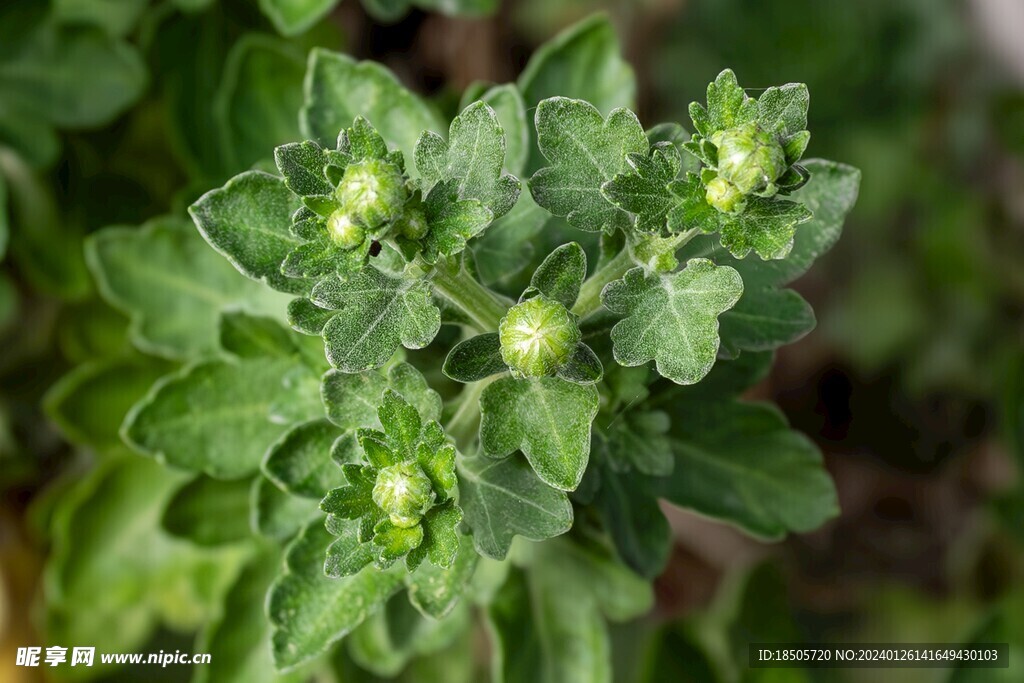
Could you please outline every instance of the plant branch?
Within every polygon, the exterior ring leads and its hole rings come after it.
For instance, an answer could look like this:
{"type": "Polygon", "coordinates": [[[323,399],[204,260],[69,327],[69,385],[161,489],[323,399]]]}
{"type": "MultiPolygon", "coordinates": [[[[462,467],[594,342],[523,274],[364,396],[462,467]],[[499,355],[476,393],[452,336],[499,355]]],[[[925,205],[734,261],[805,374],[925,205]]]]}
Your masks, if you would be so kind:
{"type": "Polygon", "coordinates": [[[452,303],[468,317],[479,333],[496,331],[501,320],[511,303],[479,282],[463,268],[454,269],[446,267],[447,264],[440,263],[433,269],[432,280],[436,292],[452,303]]]}
{"type": "MultiPolygon", "coordinates": [[[[587,317],[598,311],[602,305],[600,295],[606,285],[623,277],[627,271],[638,265],[634,257],[635,246],[627,245],[613,258],[598,269],[584,282],[572,311],[582,319],[587,317]]],[[[659,253],[674,253],[698,234],[695,228],[674,235],[668,238],[652,238],[652,243],[656,243],[659,253]]]]}
{"type": "Polygon", "coordinates": [[[445,425],[445,432],[454,439],[460,452],[467,453],[476,437],[480,421],[479,400],[484,388],[502,375],[496,375],[465,385],[459,396],[459,403],[457,408],[445,425]]]}

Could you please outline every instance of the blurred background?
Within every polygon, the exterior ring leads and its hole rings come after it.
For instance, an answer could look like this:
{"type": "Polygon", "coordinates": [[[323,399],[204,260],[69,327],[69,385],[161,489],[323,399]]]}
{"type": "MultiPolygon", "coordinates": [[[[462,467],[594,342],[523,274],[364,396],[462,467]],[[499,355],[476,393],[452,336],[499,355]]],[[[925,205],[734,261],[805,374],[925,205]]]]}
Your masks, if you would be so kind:
{"type": "MultiPolygon", "coordinates": [[[[183,207],[206,190],[263,158],[266,144],[296,140],[305,53],[316,44],[384,63],[410,86],[453,113],[462,89],[477,80],[504,82],[516,77],[535,46],[595,10],[610,13],[639,80],[638,112],[644,124],[687,119],[686,108],[723,67],[732,67],[747,88],[800,80],[811,88],[809,156],[840,160],[864,171],[860,197],[837,247],[797,285],[820,319],[816,332],[780,352],[774,372],[755,394],[778,402],[794,425],[820,443],[839,492],[843,514],[820,530],[770,546],[676,509],[670,512],[677,543],[668,569],[657,582],[658,606],[650,619],[615,632],[622,681],[774,680],[779,681],[1021,681],[1021,671],[953,670],[745,671],[745,642],[1011,642],[1013,657],[1024,657],[1024,297],[1024,8],[1020,0],[860,0],[846,4],[816,0],[506,0],[490,17],[456,18],[415,10],[383,24],[354,0],[346,0],[307,32],[285,39],[250,0],[31,0],[0,5],[0,413],[0,681],[19,681],[40,673],[13,668],[17,646],[44,642],[37,629],[58,619],[38,598],[67,498],[94,495],[74,486],[117,447],[116,420],[163,368],[139,367],[129,390],[97,372],[94,392],[69,412],[54,385],[72,366],[125,361],[127,321],[97,297],[82,255],[82,237],[109,224],[133,225],[183,207]]],[[[174,614],[173,596],[150,596],[163,607],[133,617],[169,643],[203,618],[202,610],[174,614]]],[[[95,614],[96,622],[122,628],[127,615],[95,614]]],[[[146,592],[168,586],[147,575],[146,592]]]]}

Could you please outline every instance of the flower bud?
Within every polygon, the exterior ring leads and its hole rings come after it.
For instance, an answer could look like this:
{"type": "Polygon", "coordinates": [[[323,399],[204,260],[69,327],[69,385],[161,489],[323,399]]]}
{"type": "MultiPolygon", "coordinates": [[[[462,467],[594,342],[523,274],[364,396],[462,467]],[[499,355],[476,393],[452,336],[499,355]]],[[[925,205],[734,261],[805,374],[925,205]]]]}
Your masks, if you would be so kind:
{"type": "Polygon", "coordinates": [[[417,201],[414,206],[411,202],[405,209],[395,222],[394,229],[396,233],[410,239],[415,240],[424,237],[427,233],[429,228],[425,214],[417,201]]]}
{"type": "Polygon", "coordinates": [[[748,124],[735,128],[718,132],[711,139],[718,149],[718,175],[733,184],[743,195],[765,190],[786,171],[785,154],[783,148],[775,138],[756,124],[748,124]]]}
{"type": "Polygon", "coordinates": [[[706,199],[708,203],[723,213],[740,213],[746,206],[745,196],[731,183],[719,175],[706,184],[706,199]]]}
{"type": "Polygon", "coordinates": [[[365,238],[365,229],[353,222],[348,212],[340,208],[332,213],[327,222],[328,231],[333,242],[343,249],[353,249],[362,243],[365,238]]]}
{"type": "Polygon", "coordinates": [[[515,376],[539,377],[553,374],[568,360],[582,337],[575,318],[562,304],[543,295],[538,295],[511,308],[499,323],[500,352],[504,361],[515,376]]]}
{"type": "Polygon", "coordinates": [[[389,515],[391,523],[400,528],[407,528],[417,525],[431,505],[434,497],[430,480],[415,463],[407,462],[385,467],[379,471],[372,493],[373,502],[389,515]]]}
{"type": "Polygon", "coordinates": [[[348,166],[341,181],[336,189],[335,194],[341,205],[341,210],[347,213],[353,222],[359,223],[367,229],[373,230],[396,217],[407,199],[407,192],[403,175],[395,165],[381,159],[366,159],[348,166]]]}

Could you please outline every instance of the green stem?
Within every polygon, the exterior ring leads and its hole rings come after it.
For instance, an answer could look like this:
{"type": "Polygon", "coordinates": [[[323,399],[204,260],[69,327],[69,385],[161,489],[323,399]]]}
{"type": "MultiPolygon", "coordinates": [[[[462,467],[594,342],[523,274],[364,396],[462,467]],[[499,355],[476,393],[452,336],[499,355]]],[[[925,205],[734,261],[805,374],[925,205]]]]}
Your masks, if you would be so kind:
{"type": "Polygon", "coordinates": [[[500,320],[507,311],[509,304],[505,302],[497,294],[480,283],[462,267],[453,272],[442,264],[438,264],[433,273],[432,280],[436,291],[461,310],[481,333],[497,331],[500,320]]]}
{"type": "Polygon", "coordinates": [[[488,385],[500,377],[500,374],[475,382],[466,385],[459,396],[459,406],[445,425],[445,432],[454,439],[460,452],[468,453],[477,435],[480,420],[479,401],[483,391],[488,385]]]}
{"type": "MultiPolygon", "coordinates": [[[[571,311],[583,319],[596,312],[602,306],[600,296],[602,291],[607,284],[623,277],[627,271],[638,265],[633,257],[632,249],[627,244],[614,258],[607,262],[583,283],[577,301],[571,311]]],[[[676,251],[692,239],[698,232],[696,228],[673,235],[668,238],[651,238],[658,242],[657,246],[658,250],[664,253],[676,251]]]]}
{"type": "Polygon", "coordinates": [[[617,255],[594,272],[592,276],[584,282],[572,311],[582,319],[597,311],[601,306],[600,294],[604,287],[609,283],[621,278],[625,273],[636,265],[633,260],[628,247],[624,247],[617,255]]]}

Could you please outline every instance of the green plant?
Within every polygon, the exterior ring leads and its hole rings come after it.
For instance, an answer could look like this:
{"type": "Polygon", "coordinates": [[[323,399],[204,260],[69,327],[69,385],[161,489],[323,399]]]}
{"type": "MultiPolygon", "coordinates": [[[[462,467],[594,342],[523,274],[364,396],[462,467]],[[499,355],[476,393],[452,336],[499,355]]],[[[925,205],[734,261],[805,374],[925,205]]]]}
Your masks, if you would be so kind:
{"type": "Polygon", "coordinates": [[[806,87],[790,84],[749,96],[725,70],[691,109],[695,134],[672,122],[645,129],[629,107],[636,87],[608,22],[599,16],[574,27],[538,51],[516,84],[472,88],[451,124],[381,67],[318,48],[310,55],[299,125],[306,140],[276,147],[274,156],[202,196],[189,210],[198,231],[179,215],[157,218],[138,230],[107,228],[87,240],[86,258],[103,298],[131,318],[126,331],[139,353],[78,368],[51,392],[48,409],[69,433],[132,464],[102,467],[91,479],[92,491],[147,490],[118,500],[117,514],[90,515],[87,494],[58,512],[59,560],[49,577],[63,598],[88,595],[103,565],[99,555],[74,567],[72,547],[95,535],[152,543],[157,561],[131,575],[138,594],[173,572],[187,598],[172,604],[132,603],[141,623],[194,624],[227,605],[199,636],[219,667],[210,677],[273,676],[269,658],[285,678],[320,667],[358,665],[380,675],[396,675],[415,657],[466,644],[472,606],[485,613],[494,644],[493,672],[504,680],[610,680],[610,639],[604,622],[634,619],[652,605],[651,579],[666,565],[671,541],[660,498],[771,540],[816,527],[837,512],[836,495],[816,448],[769,405],[741,398],[769,370],[773,350],[810,332],[815,320],[808,304],[788,285],[834,244],[858,191],[859,172],[840,163],[801,159],[808,143],[806,87]],[[162,374],[141,400],[96,418],[96,425],[126,415],[118,437],[80,423],[71,409],[98,384],[144,386],[162,374]],[[125,445],[170,466],[167,472],[120,454],[125,445]],[[594,71],[607,77],[570,87],[566,75],[594,71]],[[147,519],[174,539],[142,533],[147,519]],[[143,520],[130,530],[117,523],[121,516],[143,520]],[[253,608],[267,592],[266,617],[253,608]]]}

